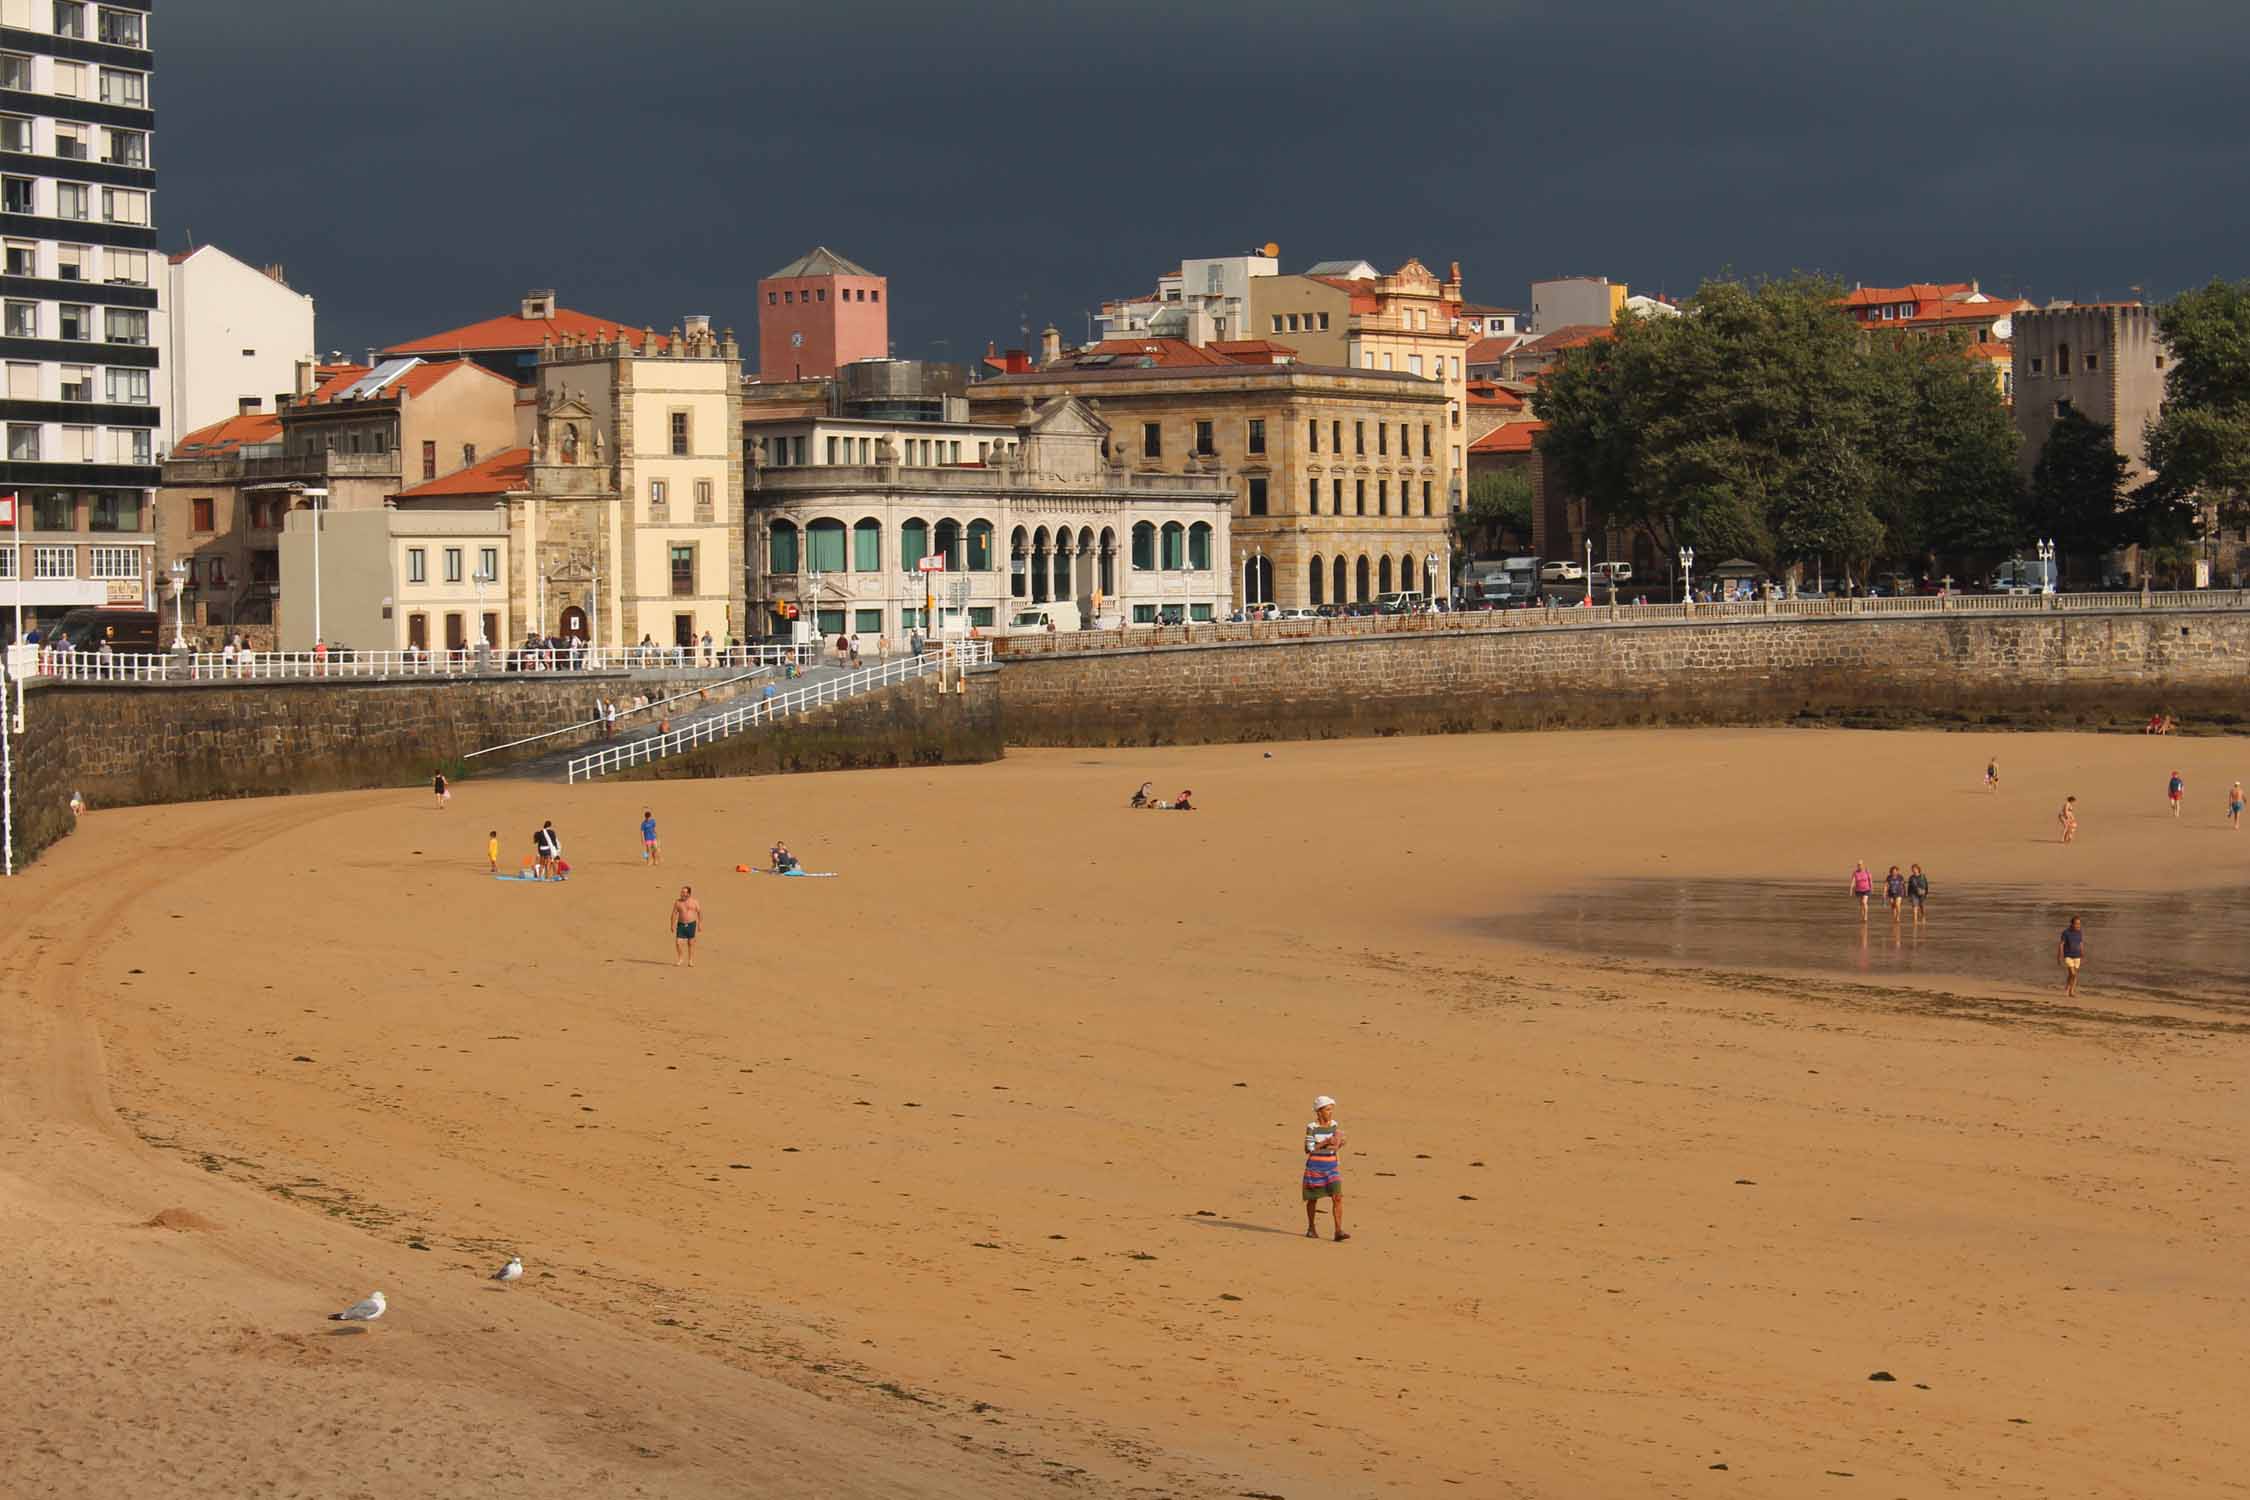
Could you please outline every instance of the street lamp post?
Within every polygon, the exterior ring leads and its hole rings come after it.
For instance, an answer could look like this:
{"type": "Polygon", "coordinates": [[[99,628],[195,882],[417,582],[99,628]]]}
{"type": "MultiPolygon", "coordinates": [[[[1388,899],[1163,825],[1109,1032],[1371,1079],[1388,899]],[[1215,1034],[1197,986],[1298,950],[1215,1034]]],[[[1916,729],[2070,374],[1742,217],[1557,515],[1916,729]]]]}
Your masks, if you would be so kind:
{"type": "Polygon", "coordinates": [[[320,547],[321,529],[321,515],[330,492],[324,487],[308,487],[301,489],[300,494],[313,505],[313,620],[316,645],[324,639],[321,608],[322,602],[320,547]]]}
{"type": "Polygon", "coordinates": [[[495,581],[481,564],[472,577],[476,598],[477,630],[476,643],[479,649],[489,649],[491,643],[485,630],[484,593],[486,586],[495,581]]]}
{"type": "Polygon", "coordinates": [[[1427,554],[1425,561],[1425,570],[1428,582],[1427,587],[1427,601],[1431,609],[1435,611],[1437,598],[1436,585],[1440,565],[1437,553],[1427,554]]]}
{"type": "Polygon", "coordinates": [[[1692,574],[1695,552],[1692,546],[1683,545],[1679,548],[1678,557],[1683,577],[1682,600],[1683,606],[1691,604],[1693,599],[1692,574]]]}
{"type": "Polygon", "coordinates": [[[2057,591],[2055,582],[2056,572],[2055,564],[2057,553],[2056,542],[2051,538],[2039,540],[2036,544],[2036,554],[2042,566],[2040,593],[2051,594],[2057,591]]]}
{"type": "Polygon", "coordinates": [[[188,572],[188,564],[183,560],[175,559],[168,568],[175,609],[175,632],[172,648],[175,652],[189,649],[184,633],[184,611],[183,598],[188,572]]]}
{"type": "Polygon", "coordinates": [[[1585,539],[1584,598],[1586,605],[1591,606],[1593,599],[1592,589],[1593,571],[1593,549],[1590,531],[1585,539]]]}

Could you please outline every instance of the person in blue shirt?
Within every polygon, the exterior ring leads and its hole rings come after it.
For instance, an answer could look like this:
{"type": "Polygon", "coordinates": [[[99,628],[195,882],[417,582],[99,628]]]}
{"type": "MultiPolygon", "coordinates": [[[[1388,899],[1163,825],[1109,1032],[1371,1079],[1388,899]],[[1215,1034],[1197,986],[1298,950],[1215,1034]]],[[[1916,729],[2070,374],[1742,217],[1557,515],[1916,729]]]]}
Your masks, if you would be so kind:
{"type": "Polygon", "coordinates": [[[2064,992],[2066,997],[2075,997],[2083,958],[2084,934],[2080,917],[2074,915],[2059,935],[2057,956],[2066,974],[2064,992]]]}
{"type": "Polygon", "coordinates": [[[654,864],[661,864],[661,856],[656,823],[651,809],[644,809],[644,815],[640,825],[644,861],[654,864]]]}

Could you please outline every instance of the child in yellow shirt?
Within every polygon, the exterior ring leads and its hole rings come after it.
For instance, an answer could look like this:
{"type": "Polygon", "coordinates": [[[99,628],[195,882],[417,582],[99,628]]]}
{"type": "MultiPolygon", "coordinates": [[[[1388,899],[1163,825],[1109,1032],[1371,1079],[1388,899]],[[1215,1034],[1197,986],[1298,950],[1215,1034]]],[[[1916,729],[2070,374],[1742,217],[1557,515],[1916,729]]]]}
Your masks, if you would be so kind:
{"type": "Polygon", "coordinates": [[[499,871],[500,841],[497,830],[492,830],[488,837],[488,860],[491,872],[497,875],[499,871]]]}

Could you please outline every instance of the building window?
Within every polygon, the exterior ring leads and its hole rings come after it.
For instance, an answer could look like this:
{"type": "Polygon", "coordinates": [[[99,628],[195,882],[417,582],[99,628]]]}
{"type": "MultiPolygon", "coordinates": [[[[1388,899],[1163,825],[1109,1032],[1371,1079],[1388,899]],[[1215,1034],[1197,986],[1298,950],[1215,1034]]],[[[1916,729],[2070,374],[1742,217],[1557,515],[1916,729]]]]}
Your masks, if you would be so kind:
{"type": "Polygon", "coordinates": [[[4,271],[9,276],[37,276],[37,243],[32,241],[10,240],[5,242],[4,271]]]}
{"type": "Polygon", "coordinates": [[[141,575],[139,563],[139,549],[130,547],[96,546],[90,549],[90,577],[95,580],[116,581],[138,580],[141,575]]]}
{"type": "Polygon", "coordinates": [[[1422,455],[1426,460],[1433,456],[1431,424],[1424,423],[1421,430],[1422,440],[1422,455]]]}
{"type": "Polygon", "coordinates": [[[1316,476],[1308,481],[1307,501],[1308,505],[1308,514],[1318,515],[1319,511],[1320,487],[1320,480],[1316,476]]]}
{"type": "Polygon", "coordinates": [[[778,293],[769,290],[768,295],[769,305],[778,305],[778,293]]]}
{"type": "Polygon", "coordinates": [[[1215,454],[1213,423],[1208,420],[1196,420],[1195,425],[1195,440],[1194,453],[1199,456],[1211,456],[1215,454]]]}
{"type": "Polygon", "coordinates": [[[1366,479],[1357,479],[1355,483],[1355,513],[1362,516],[1366,515],[1366,479]]]}
{"type": "Polygon", "coordinates": [[[1382,368],[1387,372],[1395,372],[1395,355],[1389,351],[1385,351],[1382,357],[1383,361],[1382,368]]]}
{"type": "Polygon", "coordinates": [[[1162,566],[1164,571],[1184,571],[1186,561],[1185,540],[1185,528],[1179,522],[1168,522],[1161,528],[1162,566]]]}
{"type": "Polygon", "coordinates": [[[699,479],[695,481],[694,498],[699,518],[707,518],[712,509],[714,492],[712,482],[707,479],[699,479]]]}
{"type": "Polygon", "coordinates": [[[687,456],[690,452],[690,412],[676,409],[669,414],[669,427],[670,453],[674,456],[687,456]]]}
{"type": "Polygon", "coordinates": [[[437,445],[435,440],[423,440],[422,445],[422,480],[427,481],[434,480],[437,476],[437,445]]]}
{"type": "Polygon", "coordinates": [[[1335,515],[1343,515],[1344,493],[1344,481],[1340,478],[1336,478],[1331,481],[1331,513],[1335,515]]]}
{"type": "Polygon", "coordinates": [[[2054,404],[2054,417],[2059,420],[2072,415],[2075,411],[2075,405],[2069,397],[2057,398],[2054,404]]]}
{"type": "Polygon", "coordinates": [[[767,569],[770,574],[793,574],[799,571],[799,535],[794,525],[785,521],[775,523],[769,535],[767,569]]]}
{"type": "Polygon", "coordinates": [[[1423,373],[1423,360],[1421,355],[1409,355],[1409,373],[1418,377],[1423,373]]]}
{"type": "Polygon", "coordinates": [[[29,57],[18,54],[0,54],[0,89],[27,93],[31,88],[31,66],[29,57]]]}
{"type": "Polygon", "coordinates": [[[86,77],[86,66],[81,63],[56,60],[51,66],[52,93],[62,97],[73,98],[83,98],[87,92],[86,77]]]}
{"type": "Polygon", "coordinates": [[[104,335],[107,342],[145,346],[149,341],[148,313],[144,310],[136,309],[106,308],[104,312],[104,335]]]}
{"type": "Polygon", "coordinates": [[[2088,353],[2084,357],[2084,370],[2090,373],[2099,370],[2099,354],[2088,353]]]}
{"type": "Polygon", "coordinates": [[[1283,319],[1281,314],[1273,314],[1271,320],[1272,326],[1271,331],[1276,333],[1283,332],[1283,319]]]}
{"type": "Polygon", "coordinates": [[[91,215],[91,190],[87,185],[60,181],[56,188],[56,214],[59,218],[76,221],[87,221],[91,215]]]}
{"type": "MultiPolygon", "coordinates": [[[[26,117],[8,115],[0,117],[0,151],[23,154],[32,152],[32,121],[26,117]]],[[[58,139],[58,154],[60,154],[60,143],[58,139]]],[[[58,122],[58,133],[62,127],[58,122]]]]}
{"type": "Polygon", "coordinates": [[[661,479],[651,479],[648,486],[648,498],[651,509],[662,509],[668,505],[668,482],[661,479]]]}
{"type": "Polygon", "coordinates": [[[11,461],[24,462],[35,462],[40,460],[42,455],[42,428],[36,424],[9,424],[7,428],[8,456],[11,461]]]}
{"type": "Polygon", "coordinates": [[[1263,455],[1266,451],[1265,423],[1263,419],[1250,419],[1248,423],[1247,446],[1247,453],[1263,455]]]}
{"type": "Polygon", "coordinates": [[[106,221],[118,224],[145,226],[149,221],[148,195],[144,190],[104,187],[103,192],[103,215],[106,221]]]}
{"type": "Polygon", "coordinates": [[[20,338],[38,338],[38,306],[35,302],[10,300],[5,303],[4,328],[6,336],[20,338]]]}
{"type": "Polygon", "coordinates": [[[409,583],[420,584],[427,581],[426,557],[426,549],[418,547],[407,548],[407,579],[409,583]]]}
{"type": "Polygon", "coordinates": [[[67,546],[35,546],[33,577],[37,579],[75,579],[77,548],[67,546]]]}
{"type": "Polygon", "coordinates": [[[839,437],[830,434],[825,440],[826,463],[833,466],[839,464],[839,437]]]}
{"type": "Polygon", "coordinates": [[[1268,480],[1264,477],[1254,476],[1248,479],[1248,514],[1252,516],[1264,516],[1268,514],[1268,480]]]}
{"type": "Polygon", "coordinates": [[[1424,481],[1422,485],[1422,514],[1426,517],[1433,515],[1433,487],[1431,481],[1424,481]]]}
{"type": "Polygon", "coordinates": [[[99,10],[99,40],[108,44],[136,48],[145,48],[144,17],[133,11],[104,7],[99,10]]]}
{"type": "Polygon", "coordinates": [[[695,593],[695,559],[696,549],[693,544],[672,544],[669,551],[671,594],[675,597],[692,597],[695,593]]]}
{"type": "Polygon", "coordinates": [[[1317,327],[1319,331],[1328,331],[1330,325],[1328,312],[1319,312],[1317,316],[1317,327]]]}
{"type": "Polygon", "coordinates": [[[480,548],[479,557],[479,574],[489,584],[497,581],[499,576],[499,556],[498,549],[493,547],[480,548]]]}
{"type": "MultiPolygon", "coordinates": [[[[477,461],[477,449],[475,443],[467,443],[463,445],[461,462],[463,468],[473,467],[477,461]]],[[[378,438],[378,447],[377,451],[381,451],[380,438],[378,438]]]]}
{"type": "Polygon", "coordinates": [[[1365,456],[1366,452],[1365,437],[1365,421],[1354,421],[1354,451],[1356,456],[1365,456]]]}
{"type": "Polygon", "coordinates": [[[1320,425],[1318,419],[1310,419],[1308,423],[1308,452],[1315,454],[1320,453],[1320,425]]]}
{"type": "Polygon", "coordinates": [[[213,588],[227,587],[229,581],[225,559],[219,556],[214,556],[206,559],[206,582],[213,588]]]}
{"type": "Polygon", "coordinates": [[[805,466],[808,461],[808,436],[796,436],[789,440],[791,451],[790,462],[796,466],[805,466]]]}
{"type": "Polygon", "coordinates": [[[100,101],[105,104],[144,109],[147,103],[146,75],[136,71],[102,68],[99,75],[100,101]]]}
{"type": "Polygon", "coordinates": [[[1161,458],[1162,452],[1161,424],[1156,422],[1144,422],[1143,427],[1142,446],[1143,456],[1147,458],[1161,458]]]}
{"type": "Polygon", "coordinates": [[[150,399],[150,376],[147,370],[110,368],[104,371],[106,400],[114,404],[147,405],[150,399]]]}
{"type": "Polygon", "coordinates": [[[64,425],[60,428],[63,445],[61,460],[68,462],[95,462],[98,457],[97,429],[91,426],[64,425]]]}
{"type": "Polygon", "coordinates": [[[852,571],[872,575],[881,571],[882,537],[882,525],[879,519],[868,517],[856,522],[852,531],[852,571]]]}
{"type": "Polygon", "coordinates": [[[2030,356],[2029,361],[2029,373],[2036,375],[2043,373],[2043,358],[2039,356],[2030,356]]]}
{"type": "Polygon", "coordinates": [[[83,39],[87,39],[87,6],[79,0],[55,0],[53,7],[53,31],[56,36],[83,39]]]}
{"type": "Polygon", "coordinates": [[[142,502],[139,492],[97,492],[90,507],[88,530],[96,532],[138,532],[141,528],[142,502]]]}
{"type": "Polygon", "coordinates": [[[1377,430],[1378,445],[1377,450],[1378,456],[1388,456],[1388,430],[1387,423],[1377,423],[1377,430]]]}
{"type": "Polygon", "coordinates": [[[1382,516],[1388,514],[1388,480],[1378,480],[1378,504],[1377,515],[1382,516]]]}
{"type": "Polygon", "coordinates": [[[207,533],[215,531],[215,501],[211,498],[205,497],[192,499],[192,529],[197,532],[207,533]]]}
{"type": "Polygon", "coordinates": [[[463,581],[464,571],[464,562],[463,549],[458,547],[443,548],[444,580],[450,584],[457,584],[463,581]]]}
{"type": "Polygon", "coordinates": [[[1153,524],[1145,521],[1134,524],[1131,536],[1131,566],[1136,571],[1151,571],[1155,569],[1156,530],[1153,524]]]}
{"type": "Polygon", "coordinates": [[[1213,528],[1207,523],[1198,522],[1188,529],[1188,566],[1191,571],[1209,571],[1212,566],[1212,552],[1213,528]]]}

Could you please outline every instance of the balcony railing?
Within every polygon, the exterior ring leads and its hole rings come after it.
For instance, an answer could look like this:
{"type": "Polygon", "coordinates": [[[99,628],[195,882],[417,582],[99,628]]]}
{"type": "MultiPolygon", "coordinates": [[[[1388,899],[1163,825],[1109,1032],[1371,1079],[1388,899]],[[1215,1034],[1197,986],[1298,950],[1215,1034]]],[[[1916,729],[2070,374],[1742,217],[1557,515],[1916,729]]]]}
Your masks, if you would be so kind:
{"type": "Polygon", "coordinates": [[[306,454],[245,458],[242,473],[245,479],[356,477],[381,478],[399,478],[401,471],[398,452],[360,453],[318,451],[306,454]]]}

